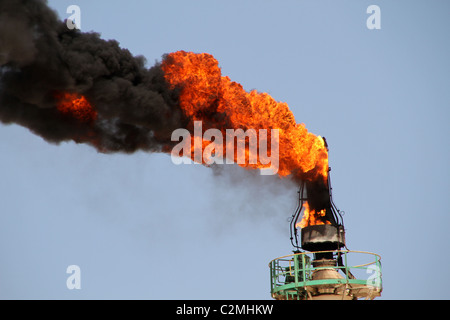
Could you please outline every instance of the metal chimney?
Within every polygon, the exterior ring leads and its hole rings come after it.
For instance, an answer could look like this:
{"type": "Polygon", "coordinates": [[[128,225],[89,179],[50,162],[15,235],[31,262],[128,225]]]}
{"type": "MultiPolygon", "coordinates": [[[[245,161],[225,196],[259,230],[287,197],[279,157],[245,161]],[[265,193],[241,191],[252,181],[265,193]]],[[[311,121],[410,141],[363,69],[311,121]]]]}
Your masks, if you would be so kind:
{"type": "Polygon", "coordinates": [[[291,235],[290,239],[295,253],[272,260],[269,265],[271,277],[271,294],[274,299],[281,300],[306,300],[331,299],[354,300],[362,298],[371,299],[381,295],[382,290],[381,273],[381,259],[379,255],[373,253],[360,251],[351,251],[347,249],[345,238],[345,230],[341,213],[334,204],[331,193],[330,178],[328,173],[328,181],[302,182],[299,191],[299,204],[290,222],[291,235]],[[323,213],[308,225],[300,224],[300,245],[298,233],[299,226],[298,221],[305,208],[323,213]],[[354,256],[362,257],[363,261],[353,265],[352,261],[354,256]],[[307,201],[308,206],[304,206],[307,201]]]}

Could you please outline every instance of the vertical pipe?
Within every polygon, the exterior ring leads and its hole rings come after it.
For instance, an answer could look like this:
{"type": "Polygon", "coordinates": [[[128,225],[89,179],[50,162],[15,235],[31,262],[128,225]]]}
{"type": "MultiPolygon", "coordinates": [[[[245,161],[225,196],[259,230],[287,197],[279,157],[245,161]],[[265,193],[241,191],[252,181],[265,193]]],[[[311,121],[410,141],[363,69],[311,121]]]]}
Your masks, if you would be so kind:
{"type": "Polygon", "coordinates": [[[305,287],[306,279],[306,271],[305,254],[303,254],[305,253],[301,254],[302,258],[302,270],[303,280],[302,278],[303,282],[303,287],[305,287]]]}
{"type": "Polygon", "coordinates": [[[348,265],[347,256],[348,252],[346,251],[344,254],[344,261],[346,262],[344,262],[346,277],[346,282],[348,285],[349,280],[348,269],[348,265]]]}

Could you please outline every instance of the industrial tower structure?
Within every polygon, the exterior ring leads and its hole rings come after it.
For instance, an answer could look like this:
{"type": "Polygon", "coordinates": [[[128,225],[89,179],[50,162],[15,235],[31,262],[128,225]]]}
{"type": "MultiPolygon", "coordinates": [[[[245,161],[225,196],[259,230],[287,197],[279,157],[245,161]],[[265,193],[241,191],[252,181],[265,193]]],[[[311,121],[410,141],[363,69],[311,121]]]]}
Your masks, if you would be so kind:
{"type": "Polygon", "coordinates": [[[381,295],[382,290],[381,269],[381,257],[374,253],[348,250],[345,241],[345,231],[341,212],[334,205],[331,194],[329,174],[326,189],[303,182],[300,187],[299,196],[299,204],[291,220],[291,242],[295,249],[293,254],[274,259],[269,263],[270,273],[271,297],[280,300],[342,300],[373,299],[381,295]],[[304,202],[308,202],[308,209],[312,205],[326,213],[322,220],[312,225],[299,227],[297,221],[305,209],[304,202]],[[298,243],[297,229],[301,229],[301,247],[298,243]]]}

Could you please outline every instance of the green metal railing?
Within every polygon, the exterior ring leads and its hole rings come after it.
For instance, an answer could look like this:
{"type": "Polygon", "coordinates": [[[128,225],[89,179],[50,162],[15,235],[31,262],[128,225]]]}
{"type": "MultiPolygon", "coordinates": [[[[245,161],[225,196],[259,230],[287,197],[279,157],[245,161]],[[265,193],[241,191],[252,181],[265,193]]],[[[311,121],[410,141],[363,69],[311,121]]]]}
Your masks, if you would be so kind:
{"type": "Polygon", "coordinates": [[[272,297],[279,299],[307,299],[314,289],[321,286],[344,286],[347,293],[355,298],[379,296],[382,290],[381,261],[381,257],[374,253],[359,251],[337,250],[335,251],[320,251],[320,253],[332,253],[342,259],[342,264],[336,266],[314,267],[312,264],[312,255],[319,252],[304,252],[285,256],[274,259],[269,264],[270,269],[271,289],[272,297]],[[339,273],[342,278],[324,279],[314,279],[313,274],[318,271],[324,269],[334,269],[339,273]]]}

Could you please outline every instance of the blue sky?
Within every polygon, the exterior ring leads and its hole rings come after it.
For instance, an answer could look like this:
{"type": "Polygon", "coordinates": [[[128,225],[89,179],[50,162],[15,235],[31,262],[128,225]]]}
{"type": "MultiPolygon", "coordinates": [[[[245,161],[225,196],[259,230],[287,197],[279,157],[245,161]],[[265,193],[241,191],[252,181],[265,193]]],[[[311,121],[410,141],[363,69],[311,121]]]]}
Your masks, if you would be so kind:
{"type": "MultiPolygon", "coordinates": [[[[53,1],[48,3],[65,20],[68,5],[75,4],[81,8],[82,31],[97,31],[106,39],[115,39],[134,54],[146,56],[149,67],[165,53],[181,50],[210,53],[217,58],[223,73],[249,90],[268,92],[277,100],[287,102],[297,120],[313,133],[326,137],[330,150],[330,161],[334,201],[343,210],[348,249],[379,253],[382,259],[383,291],[381,299],[448,299],[450,258],[447,254],[450,237],[447,228],[450,221],[447,201],[450,188],[449,164],[450,50],[448,13],[450,6],[447,1],[183,1],[53,1]],[[381,7],[381,30],[368,30],[366,8],[373,3],[381,7]]],[[[0,299],[270,299],[269,260],[291,253],[288,220],[296,206],[296,187],[231,166],[223,166],[221,174],[200,165],[174,165],[168,155],[143,153],[104,155],[87,146],[70,143],[52,145],[18,125],[0,125],[1,206],[0,223],[0,299]],[[81,267],[81,290],[68,290],[66,268],[73,263],[81,267]]]]}

